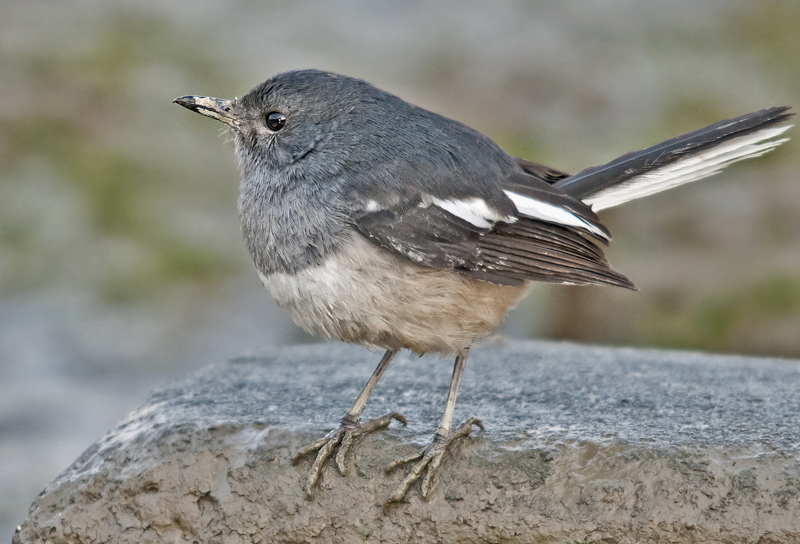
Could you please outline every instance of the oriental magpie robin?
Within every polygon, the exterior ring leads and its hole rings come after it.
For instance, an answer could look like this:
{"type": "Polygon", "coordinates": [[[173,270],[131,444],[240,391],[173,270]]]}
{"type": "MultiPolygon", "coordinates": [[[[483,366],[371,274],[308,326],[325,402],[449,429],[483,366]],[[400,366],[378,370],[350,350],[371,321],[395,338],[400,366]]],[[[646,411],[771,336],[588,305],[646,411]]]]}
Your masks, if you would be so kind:
{"type": "Polygon", "coordinates": [[[760,156],[784,142],[788,107],[775,107],[724,121],[571,175],[507,154],[486,136],[462,124],[410,104],[363,81],[323,71],[303,70],[278,74],[236,100],[184,95],[174,102],[230,126],[242,176],[238,206],[245,241],[265,287],[296,323],[314,335],[387,350],[379,365],[338,428],[300,452],[296,458],[318,451],[305,487],[309,497],[325,461],[338,449],[335,460],[342,475],[346,473],[345,457],[355,437],[405,418],[395,413],[363,423],[358,418],[368,398],[396,352],[405,348],[417,353],[456,354],[456,359],[445,410],[432,443],[416,455],[394,462],[392,467],[418,461],[385,504],[402,500],[412,484],[423,476],[422,495],[426,498],[447,445],[482,423],[474,417],[453,430],[452,419],[457,392],[470,346],[495,331],[535,281],[634,287],[630,280],[610,268],[601,249],[612,237],[595,212],[715,174],[734,161],[760,156]]]}

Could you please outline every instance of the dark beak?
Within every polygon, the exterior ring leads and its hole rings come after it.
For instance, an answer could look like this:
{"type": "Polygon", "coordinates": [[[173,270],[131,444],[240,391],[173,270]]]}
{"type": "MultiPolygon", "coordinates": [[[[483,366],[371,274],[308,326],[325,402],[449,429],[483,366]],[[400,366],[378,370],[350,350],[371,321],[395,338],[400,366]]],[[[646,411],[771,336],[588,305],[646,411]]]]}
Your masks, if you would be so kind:
{"type": "Polygon", "coordinates": [[[234,128],[236,118],[232,108],[232,103],[230,100],[201,96],[181,96],[172,101],[190,110],[200,114],[220,121],[234,128]]]}

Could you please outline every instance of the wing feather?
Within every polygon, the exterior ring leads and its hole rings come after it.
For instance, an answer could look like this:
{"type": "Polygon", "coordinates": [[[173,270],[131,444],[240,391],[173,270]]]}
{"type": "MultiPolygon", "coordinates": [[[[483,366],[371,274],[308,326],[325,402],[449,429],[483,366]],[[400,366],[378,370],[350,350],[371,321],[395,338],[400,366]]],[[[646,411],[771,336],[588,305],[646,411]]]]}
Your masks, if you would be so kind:
{"type": "Polygon", "coordinates": [[[611,269],[600,248],[573,228],[520,216],[514,223],[498,222],[490,228],[481,228],[437,206],[418,206],[366,213],[354,219],[354,224],[368,239],[425,267],[453,270],[466,276],[504,285],[520,285],[529,281],[539,281],[560,283],[614,285],[634,289],[633,284],[627,278],[611,269]]]}

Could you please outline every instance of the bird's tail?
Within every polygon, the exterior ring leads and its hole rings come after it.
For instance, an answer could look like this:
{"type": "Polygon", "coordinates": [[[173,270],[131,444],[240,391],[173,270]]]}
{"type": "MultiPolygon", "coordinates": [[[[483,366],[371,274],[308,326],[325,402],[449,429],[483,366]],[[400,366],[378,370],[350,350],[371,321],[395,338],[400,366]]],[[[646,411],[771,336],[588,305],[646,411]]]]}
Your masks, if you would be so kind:
{"type": "Polygon", "coordinates": [[[760,156],[789,139],[777,138],[793,125],[775,126],[787,120],[794,114],[787,113],[788,107],[774,107],[729,120],[720,122],[699,130],[671,139],[645,149],[626,154],[604,165],[587,168],[577,174],[555,182],[554,186],[568,194],[591,205],[594,211],[612,207],[626,202],[716,174],[724,167],[737,161],[760,156]]]}

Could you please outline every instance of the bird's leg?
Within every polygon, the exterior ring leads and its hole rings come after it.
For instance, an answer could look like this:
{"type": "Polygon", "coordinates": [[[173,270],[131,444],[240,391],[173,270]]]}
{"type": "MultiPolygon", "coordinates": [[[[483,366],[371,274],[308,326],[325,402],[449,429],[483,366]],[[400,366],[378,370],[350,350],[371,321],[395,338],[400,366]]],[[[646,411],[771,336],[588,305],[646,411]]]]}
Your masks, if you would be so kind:
{"type": "Polygon", "coordinates": [[[345,462],[346,456],[355,438],[359,436],[388,426],[392,419],[399,421],[405,425],[406,421],[403,415],[396,412],[392,412],[384,416],[361,423],[359,417],[368,399],[396,352],[395,350],[387,350],[364,388],[358,396],[353,406],[342,419],[339,427],[335,429],[319,440],[299,451],[293,460],[294,465],[307,455],[316,451],[318,452],[307,478],[305,489],[307,496],[311,498],[311,491],[320,478],[323,465],[337,447],[339,448],[335,461],[339,471],[345,477],[348,472],[345,462]]]}
{"type": "Polygon", "coordinates": [[[409,462],[418,461],[412,468],[410,472],[398,486],[384,504],[384,513],[392,502],[401,502],[412,485],[425,473],[421,486],[423,499],[428,500],[429,493],[434,475],[441,463],[445,452],[450,443],[459,438],[469,436],[473,425],[477,426],[483,431],[483,423],[478,418],[470,418],[453,430],[451,428],[455,404],[469,349],[467,348],[458,354],[455,363],[449,389],[447,401],[444,413],[432,443],[417,453],[394,462],[388,467],[387,472],[409,462]]]}

